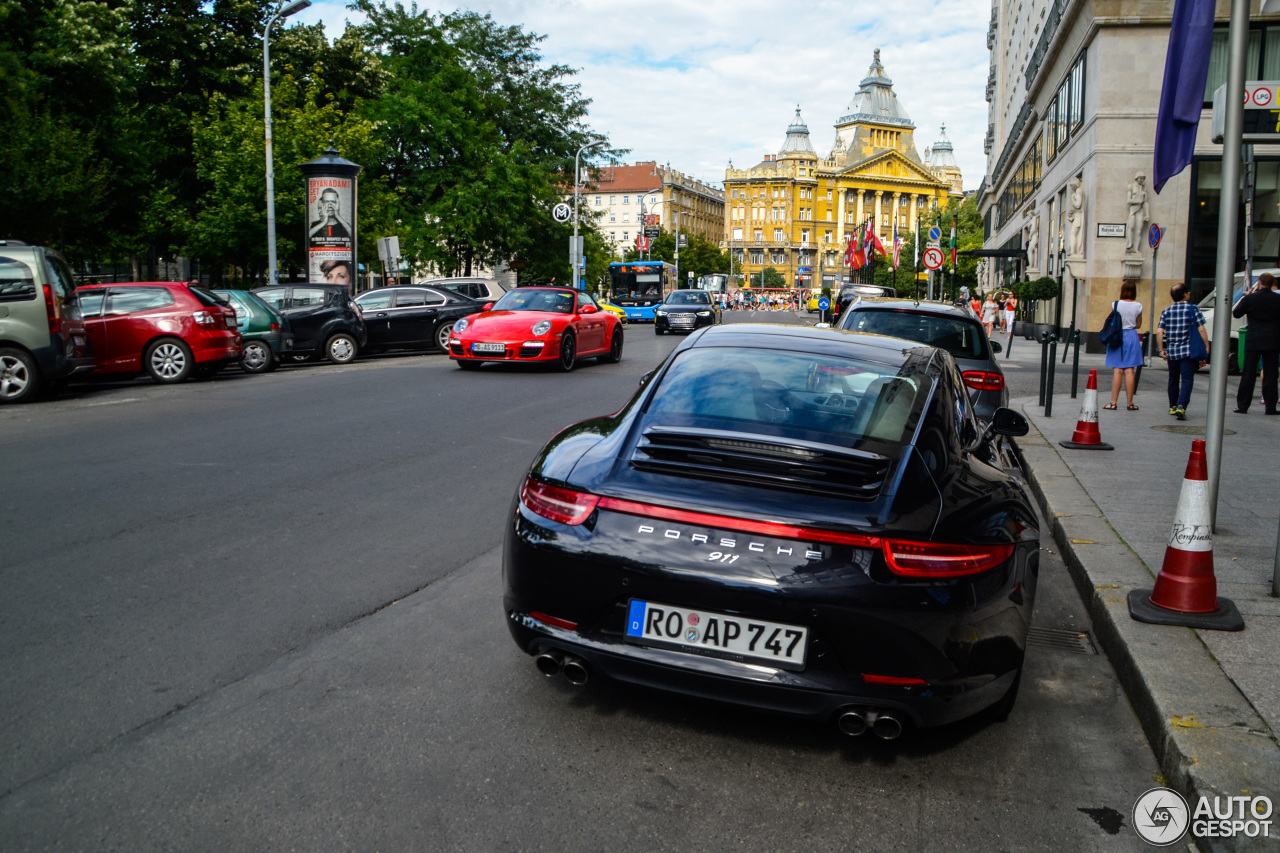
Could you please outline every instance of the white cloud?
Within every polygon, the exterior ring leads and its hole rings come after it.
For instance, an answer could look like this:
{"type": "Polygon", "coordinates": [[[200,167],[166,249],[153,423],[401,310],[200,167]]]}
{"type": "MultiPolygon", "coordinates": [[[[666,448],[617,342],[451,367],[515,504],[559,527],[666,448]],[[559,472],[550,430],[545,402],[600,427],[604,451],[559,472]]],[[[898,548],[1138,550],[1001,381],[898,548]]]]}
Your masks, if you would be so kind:
{"type": "MultiPolygon", "coordinates": [[[[917,126],[916,141],[919,151],[937,139],[940,124],[945,123],[968,188],[976,188],[986,168],[982,145],[988,119],[983,92],[990,58],[984,41],[991,8],[989,0],[899,0],[893,3],[751,0],[705,0],[697,3],[648,0],[479,0],[468,7],[491,15],[500,24],[516,24],[547,37],[541,46],[547,61],[574,67],[584,95],[592,99],[589,123],[618,147],[632,149],[628,159],[654,159],[711,182],[721,182],[729,159],[741,167],[779,149],[798,102],[817,152],[826,156],[834,140],[833,125],[854,94],[878,46],[897,95],[917,126]]],[[[359,17],[336,1],[320,0],[296,19],[310,23],[323,19],[333,36],[343,20],[359,17]]]]}

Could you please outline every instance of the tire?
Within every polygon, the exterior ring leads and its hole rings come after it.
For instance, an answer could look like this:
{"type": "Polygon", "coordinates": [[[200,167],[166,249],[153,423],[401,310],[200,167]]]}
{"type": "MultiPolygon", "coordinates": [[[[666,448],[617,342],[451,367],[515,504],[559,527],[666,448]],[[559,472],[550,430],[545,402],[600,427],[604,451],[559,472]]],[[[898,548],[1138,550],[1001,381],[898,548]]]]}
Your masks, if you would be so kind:
{"type": "Polygon", "coordinates": [[[659,336],[663,334],[663,331],[657,327],[656,323],[654,329],[655,335],[659,335],[659,336]]]}
{"type": "Polygon", "coordinates": [[[350,335],[346,333],[338,333],[331,336],[326,343],[324,353],[330,362],[337,365],[347,364],[353,361],[358,354],[358,346],[356,340],[350,335]]]}
{"type": "Polygon", "coordinates": [[[619,325],[615,330],[610,340],[610,351],[608,355],[600,356],[597,360],[602,363],[616,364],[620,362],[622,358],[624,339],[622,328],[619,325]]]}
{"type": "Polygon", "coordinates": [[[244,343],[240,363],[240,367],[244,372],[252,374],[267,372],[273,369],[276,361],[273,350],[267,342],[260,340],[252,340],[244,343]]]}
{"type": "Polygon", "coordinates": [[[481,362],[460,360],[456,362],[459,368],[463,370],[477,370],[481,366],[481,362]]]}
{"type": "Polygon", "coordinates": [[[577,359],[576,346],[576,340],[574,336],[571,332],[566,332],[561,339],[560,346],[560,354],[556,364],[560,371],[565,372],[570,372],[575,368],[577,359]]]}
{"type": "Polygon", "coordinates": [[[446,320],[439,323],[435,328],[433,332],[433,336],[437,349],[443,353],[448,354],[448,342],[451,336],[453,327],[455,321],[450,321],[446,320]]]}
{"type": "Polygon", "coordinates": [[[163,338],[151,343],[144,352],[142,361],[144,369],[158,384],[174,384],[186,380],[191,374],[195,366],[194,358],[188,345],[177,338],[163,338]]]}
{"type": "Polygon", "coordinates": [[[22,350],[14,348],[2,348],[0,352],[0,404],[19,403],[34,400],[40,390],[41,378],[37,363],[29,354],[22,350]]]}

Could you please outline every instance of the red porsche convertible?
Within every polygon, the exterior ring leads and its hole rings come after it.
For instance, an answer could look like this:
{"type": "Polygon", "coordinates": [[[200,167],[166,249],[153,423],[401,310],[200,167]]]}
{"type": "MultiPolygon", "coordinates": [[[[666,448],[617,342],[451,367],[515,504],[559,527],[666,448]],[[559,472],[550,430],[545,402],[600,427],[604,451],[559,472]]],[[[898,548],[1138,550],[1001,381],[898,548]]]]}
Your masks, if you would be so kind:
{"type": "Polygon", "coordinates": [[[623,328],[616,316],[602,309],[591,294],[567,288],[525,286],[509,291],[490,307],[457,321],[449,340],[449,355],[462,369],[474,369],[486,361],[553,362],[563,371],[572,371],[579,358],[595,357],[605,362],[616,363],[622,359],[623,328]]]}

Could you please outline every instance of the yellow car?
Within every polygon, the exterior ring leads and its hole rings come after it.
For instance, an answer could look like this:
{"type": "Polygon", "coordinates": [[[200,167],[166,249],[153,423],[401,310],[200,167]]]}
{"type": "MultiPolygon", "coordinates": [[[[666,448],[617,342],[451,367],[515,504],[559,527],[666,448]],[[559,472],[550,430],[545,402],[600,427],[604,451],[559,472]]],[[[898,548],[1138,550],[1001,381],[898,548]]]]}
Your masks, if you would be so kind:
{"type": "Polygon", "coordinates": [[[617,316],[622,324],[627,324],[627,316],[625,311],[621,308],[612,304],[605,299],[598,297],[596,301],[604,310],[617,316]]]}

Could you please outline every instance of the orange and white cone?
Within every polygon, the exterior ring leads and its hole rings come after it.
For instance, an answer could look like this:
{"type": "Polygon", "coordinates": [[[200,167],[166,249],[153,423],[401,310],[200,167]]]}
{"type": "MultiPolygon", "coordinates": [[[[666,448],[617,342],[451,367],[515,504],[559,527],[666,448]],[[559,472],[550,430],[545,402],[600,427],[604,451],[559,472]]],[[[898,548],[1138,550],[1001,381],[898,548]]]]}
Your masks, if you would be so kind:
{"type": "Polygon", "coordinates": [[[1131,616],[1137,621],[1221,630],[1243,630],[1244,623],[1233,601],[1217,597],[1212,548],[1211,515],[1209,505],[1205,440],[1194,440],[1162,566],[1153,591],[1132,590],[1128,597],[1131,616]]]}
{"type": "Polygon", "coordinates": [[[1092,369],[1089,375],[1077,424],[1071,440],[1059,442],[1061,446],[1072,449],[1115,450],[1112,445],[1102,442],[1098,421],[1097,369],[1092,369]]]}

